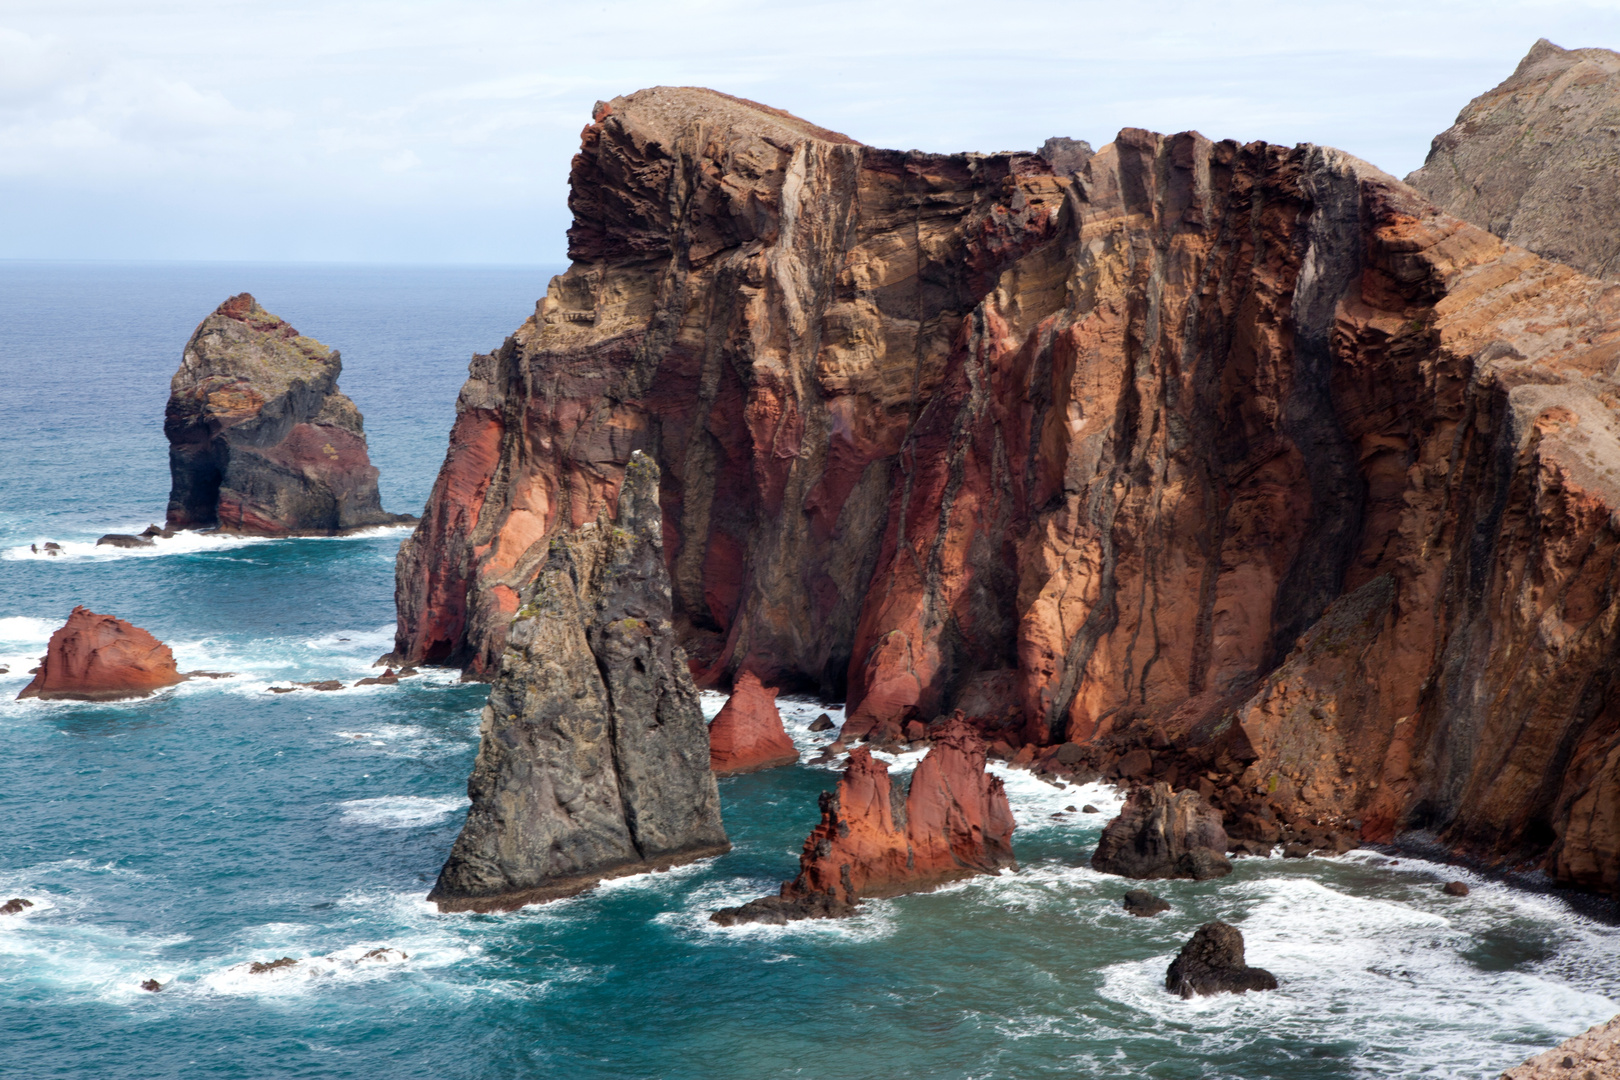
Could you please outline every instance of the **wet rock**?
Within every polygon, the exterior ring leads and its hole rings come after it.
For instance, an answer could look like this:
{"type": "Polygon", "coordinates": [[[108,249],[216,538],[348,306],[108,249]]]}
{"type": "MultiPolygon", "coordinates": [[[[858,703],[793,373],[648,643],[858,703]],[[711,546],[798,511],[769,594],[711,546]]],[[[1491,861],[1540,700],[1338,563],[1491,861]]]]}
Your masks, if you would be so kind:
{"type": "Polygon", "coordinates": [[[1502,1074],[1501,1080],[1614,1080],[1620,1076],[1620,1015],[1563,1042],[1553,1049],[1532,1057],[1502,1074]]]}
{"type": "Polygon", "coordinates": [[[1219,811],[1205,805],[1198,793],[1186,790],[1172,794],[1167,784],[1158,783],[1131,791],[1120,814],[1105,827],[1091,861],[1094,870],[1140,879],[1187,878],[1202,880],[1226,875],[1233,869],[1225,854],[1228,844],[1219,811]]]}
{"type": "Polygon", "coordinates": [[[1309,845],[1298,842],[1292,842],[1285,845],[1282,852],[1284,859],[1303,859],[1309,857],[1313,850],[1309,845]]]}
{"type": "Polygon", "coordinates": [[[1150,917],[1171,909],[1171,905],[1163,899],[1144,890],[1131,890],[1123,895],[1123,908],[1133,916],[1150,917]]]}
{"type": "Polygon", "coordinates": [[[249,974],[260,974],[271,971],[293,967],[300,962],[292,957],[284,957],[268,962],[252,962],[249,966],[249,974]]]}
{"type": "Polygon", "coordinates": [[[1088,814],[1098,814],[1102,812],[1099,809],[1093,805],[1089,804],[1085,804],[1080,812],[1088,814]]]}
{"type": "Polygon", "coordinates": [[[1453,881],[1443,885],[1442,892],[1446,895],[1456,897],[1464,897],[1468,896],[1470,891],[1469,887],[1466,883],[1459,881],[1453,881]]]}
{"type": "Polygon", "coordinates": [[[267,692],[278,694],[294,693],[297,687],[286,687],[272,686],[267,688],[267,692]]]}
{"type": "Polygon", "coordinates": [[[160,537],[163,538],[172,538],[175,534],[175,530],[162,527],[152,523],[139,536],[149,539],[160,537]]]}
{"type": "Polygon", "coordinates": [[[141,989],[151,992],[159,992],[163,989],[163,985],[155,979],[147,979],[140,984],[141,989]]]}
{"type": "Polygon", "coordinates": [[[745,671],[737,677],[730,696],[709,727],[710,763],[716,776],[730,776],[797,764],[799,759],[798,751],[786,732],[775,702],[777,689],[764,687],[757,675],[745,671]]]}
{"type": "Polygon", "coordinates": [[[1254,857],[1270,857],[1274,845],[1265,841],[1251,840],[1234,840],[1229,842],[1228,853],[1254,857]]]}
{"type": "Polygon", "coordinates": [[[1227,992],[1240,993],[1252,990],[1270,990],[1278,987],[1277,979],[1267,970],[1246,966],[1243,936],[1237,928],[1216,920],[1202,926],[1182,948],[1167,970],[1165,988],[1183,998],[1227,992]]]}
{"type": "Polygon", "coordinates": [[[391,668],[387,668],[381,676],[363,678],[353,683],[356,687],[372,685],[396,685],[399,681],[399,675],[391,668]]]}
{"type": "Polygon", "coordinates": [[[429,897],[442,910],[501,911],[577,893],[605,878],[682,864],[729,851],[709,751],[708,731],[683,652],[675,642],[658,496],[659,470],[649,457],[635,454],[620,493],[616,515],[555,538],[543,568],[513,620],[500,670],[484,710],[478,755],[467,786],[472,808],[429,897]]]}
{"type": "Polygon", "coordinates": [[[145,630],[111,616],[99,615],[81,606],[75,607],[64,625],[52,634],[45,656],[32,681],[18,694],[19,699],[30,698],[105,701],[149,696],[157,690],[182,682],[187,677],[178,672],[171,649],[145,630]]]}
{"type": "Polygon", "coordinates": [[[1014,866],[1011,838],[1014,824],[1002,782],[985,772],[985,748],[976,731],[957,720],[945,725],[913,772],[908,786],[892,779],[886,767],[865,746],[854,749],[836,791],[821,795],[822,821],[805,841],[798,877],[782,886],[780,894],[716,912],[710,919],[725,926],[750,921],[772,922],[850,914],[861,900],[928,890],[950,881],[1014,866]]]}
{"type": "Polygon", "coordinates": [[[43,546],[45,553],[49,555],[59,555],[62,550],[61,546],[55,542],[46,542],[43,546]]]}
{"type": "Polygon", "coordinates": [[[126,534],[106,534],[97,539],[96,546],[110,546],[120,548],[138,548],[154,546],[154,542],[144,537],[126,534]]]}
{"type": "Polygon", "coordinates": [[[218,672],[202,670],[195,670],[183,673],[184,678],[188,679],[199,678],[203,678],[215,680],[235,677],[235,673],[229,672],[218,672]]]}
{"type": "Polygon", "coordinates": [[[298,686],[318,691],[328,692],[341,690],[345,688],[344,683],[339,680],[320,680],[321,681],[298,682],[298,686]]]}
{"type": "Polygon", "coordinates": [[[384,947],[372,949],[361,956],[359,961],[384,962],[398,962],[408,960],[410,955],[398,949],[384,947]]]}
{"type": "Polygon", "coordinates": [[[226,301],[198,326],[185,348],[166,409],[164,431],[170,445],[171,490],[167,515],[168,529],[216,528],[222,531],[260,535],[331,534],[362,527],[415,521],[412,517],[387,513],[380,506],[376,471],[369,460],[360,412],[338,388],[341,356],[264,310],[245,292],[226,301]]]}
{"type": "Polygon", "coordinates": [[[835,725],[829,714],[824,712],[820,714],[813,720],[809,726],[809,731],[817,733],[832,729],[835,725]]]}
{"type": "Polygon", "coordinates": [[[0,914],[12,915],[20,913],[27,908],[34,906],[32,902],[24,898],[15,897],[0,905],[0,914]]]}

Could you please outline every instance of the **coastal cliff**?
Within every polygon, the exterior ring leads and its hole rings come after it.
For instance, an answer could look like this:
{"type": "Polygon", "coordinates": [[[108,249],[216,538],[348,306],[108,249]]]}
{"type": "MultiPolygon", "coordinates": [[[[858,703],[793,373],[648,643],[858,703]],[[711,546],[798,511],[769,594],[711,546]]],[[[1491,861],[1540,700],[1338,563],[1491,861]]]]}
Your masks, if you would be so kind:
{"type": "Polygon", "coordinates": [[[442,910],[504,911],[580,892],[605,878],[667,867],[728,851],[702,710],[671,626],[668,578],[663,559],[657,464],[636,454],[616,499],[616,514],[557,538],[511,629],[500,670],[483,713],[479,751],[467,788],[473,806],[429,897],[442,910]]]}
{"type": "Polygon", "coordinates": [[[170,444],[171,489],[166,520],[170,529],[208,529],[257,535],[330,534],[361,527],[410,522],[416,519],[383,511],[377,489],[378,470],[370,464],[359,409],[337,389],[341,354],[299,333],[244,292],[226,301],[198,326],[185,348],[181,365],[173,377],[163,428],[170,444]]]}
{"type": "Polygon", "coordinates": [[[572,168],[571,266],[500,350],[474,359],[438,483],[398,562],[398,661],[456,663],[485,678],[497,672],[521,594],[549,562],[550,541],[597,519],[616,498],[633,450],[658,459],[674,622],[702,685],[724,684],[738,672],[848,700],[848,739],[962,709],[1046,761],[1110,763],[1133,751],[1157,779],[1180,754],[1181,784],[1209,784],[1230,823],[1247,812],[1333,825],[1381,842],[1411,835],[1493,863],[1543,867],[1562,883],[1620,891],[1620,702],[1615,701],[1620,469],[1620,292],[1438,211],[1410,187],[1339,151],[1126,130],[1061,176],[1038,154],[938,155],[876,150],[764,106],[704,90],[659,88],[598,104],[572,168]]]}

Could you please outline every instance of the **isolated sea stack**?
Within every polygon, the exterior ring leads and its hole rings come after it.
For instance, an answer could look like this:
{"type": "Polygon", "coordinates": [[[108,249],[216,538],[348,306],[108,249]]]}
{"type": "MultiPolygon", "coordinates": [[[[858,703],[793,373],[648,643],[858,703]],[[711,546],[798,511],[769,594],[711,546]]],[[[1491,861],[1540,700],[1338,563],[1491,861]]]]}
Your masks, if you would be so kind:
{"type": "Polygon", "coordinates": [[[779,894],[716,912],[711,919],[723,925],[756,922],[780,924],[791,920],[848,916],[861,900],[929,890],[942,884],[1015,866],[1012,843],[1014,822],[1001,781],[985,772],[985,747],[975,731],[960,721],[951,721],[942,729],[910,777],[909,785],[893,781],[886,766],[862,746],[850,751],[848,765],[835,793],[821,795],[822,821],[804,843],[799,876],[783,885],[779,894]]]}
{"type": "Polygon", "coordinates": [[[1544,39],[1535,44],[1506,81],[1467,104],[1453,126],[1435,138],[1424,166],[1405,179],[1442,209],[1506,240],[1595,277],[1620,280],[1620,53],[1600,48],[1564,49],[1544,39]]]}
{"type": "Polygon", "coordinates": [[[671,626],[669,581],[663,554],[657,466],[645,455],[634,455],[618,495],[616,515],[557,537],[511,628],[501,668],[484,711],[479,752],[467,787],[473,806],[429,897],[444,911],[500,911],[578,893],[604,878],[664,868],[729,851],[699,698],[671,626]]]}
{"type": "Polygon", "coordinates": [[[549,541],[612,506],[632,450],[659,460],[675,623],[701,686],[726,685],[741,671],[846,701],[850,735],[946,717],[961,704],[993,700],[1042,767],[1139,760],[1149,777],[1197,787],[1232,827],[1251,819],[1352,831],[1375,843],[1415,830],[1462,855],[1502,865],[1543,867],[1558,883],[1620,892],[1620,420],[1620,290],[1443,213],[1411,187],[1340,151],[1125,130],[1094,153],[1052,162],[1034,153],[940,155],[880,150],[755,103],[696,88],[655,88],[597,105],[572,168],[570,267],[501,349],[473,360],[440,479],[398,563],[398,662],[448,662],[493,677],[519,596],[546,563],[549,541]]]}
{"type": "Polygon", "coordinates": [[[1120,814],[1106,825],[1090,862],[1095,870],[1143,880],[1179,878],[1205,880],[1226,875],[1233,869],[1226,855],[1228,843],[1220,812],[1205,805],[1197,791],[1184,790],[1173,793],[1167,784],[1157,783],[1132,789],[1120,814]]]}
{"type": "Polygon", "coordinates": [[[728,776],[797,764],[799,752],[785,730],[776,703],[777,689],[765,687],[753,672],[744,672],[736,679],[731,695],[710,726],[709,733],[711,767],[717,776],[728,776]]]}
{"type": "Polygon", "coordinates": [[[382,510],[377,484],[378,470],[370,464],[359,409],[337,389],[341,356],[263,309],[245,292],[226,301],[196,328],[173,380],[163,428],[170,444],[171,491],[166,520],[171,529],[209,529],[253,535],[330,535],[357,528],[414,521],[382,510]]]}
{"type": "Polygon", "coordinates": [[[184,681],[186,676],[179,673],[171,649],[147,631],[115,617],[96,614],[80,606],[74,608],[64,626],[54,632],[34,677],[18,698],[67,699],[101,701],[146,697],[155,691],[184,681]]]}

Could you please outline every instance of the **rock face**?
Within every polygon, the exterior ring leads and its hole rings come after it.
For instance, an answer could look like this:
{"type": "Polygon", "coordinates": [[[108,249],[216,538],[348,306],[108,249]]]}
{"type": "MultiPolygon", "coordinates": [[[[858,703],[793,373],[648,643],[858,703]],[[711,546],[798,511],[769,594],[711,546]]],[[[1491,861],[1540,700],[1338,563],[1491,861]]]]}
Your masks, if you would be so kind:
{"type": "Polygon", "coordinates": [[[1596,277],[1620,279],[1620,78],[1620,53],[1600,48],[1563,49],[1544,39],[1537,42],[1506,81],[1468,104],[1452,127],[1435,137],[1426,163],[1405,180],[1445,210],[1504,239],[1596,277]]]}
{"type": "Polygon", "coordinates": [[[847,738],[947,715],[963,701],[1012,711],[1022,754],[1074,744],[1036,766],[1140,749],[1146,779],[1187,753],[1178,782],[1261,802],[1277,821],[1319,823],[1383,842],[1415,829],[1472,858],[1545,868],[1561,883],[1620,891],[1620,532],[1619,291],[1438,211],[1414,190],[1342,152],[1126,130],[1067,175],[1036,154],[933,155],[875,150],[765,107],[701,90],[657,88],[598,105],[572,169],[571,265],[511,340],[473,362],[443,470],[418,530],[400,552],[398,662],[447,661],[493,675],[519,594],[547,562],[549,538],[597,517],[615,496],[633,449],[659,459],[675,622],[705,686],[744,672],[848,700],[847,738]]]}
{"type": "Polygon", "coordinates": [[[186,676],[179,673],[171,650],[150,633],[116,617],[96,614],[76,605],[64,626],[52,633],[45,656],[32,681],[18,694],[19,699],[28,698],[93,700],[113,700],[142,697],[185,680],[186,676]]]}
{"type": "Polygon", "coordinates": [[[199,325],[185,348],[182,363],[173,378],[163,427],[170,444],[171,490],[166,522],[170,529],[208,529],[260,535],[331,534],[355,528],[415,520],[382,510],[377,485],[378,471],[369,463],[361,413],[337,388],[341,356],[264,310],[245,292],[226,301],[199,325]]]}
{"type": "Polygon", "coordinates": [[[1134,916],[1143,917],[1152,917],[1170,909],[1171,905],[1162,898],[1143,890],[1130,890],[1124,894],[1122,905],[1125,911],[1134,916]]]}
{"type": "Polygon", "coordinates": [[[1553,1049],[1529,1059],[1522,1064],[1503,1073],[1500,1080],[1613,1080],[1620,1075],[1620,1015],[1606,1023],[1595,1026],[1584,1033],[1570,1038],[1553,1049]]]}
{"type": "Polygon", "coordinates": [[[639,454],[630,461],[615,516],[557,537],[511,629],[501,667],[483,714],[480,748],[467,788],[473,806],[429,897],[443,910],[505,910],[576,893],[607,877],[662,868],[729,851],[698,697],[671,626],[669,582],[663,556],[657,466],[639,454]]]}
{"type": "Polygon", "coordinates": [[[1217,921],[1203,925],[1183,947],[1167,969],[1166,989],[1185,998],[1201,995],[1206,996],[1224,992],[1242,993],[1251,990],[1270,990],[1278,987],[1277,979],[1267,970],[1246,966],[1244,938],[1236,927],[1217,921]]]}
{"type": "Polygon", "coordinates": [[[1186,878],[1201,880],[1224,876],[1233,869],[1225,853],[1229,845],[1220,812],[1205,805],[1197,791],[1185,790],[1172,794],[1168,784],[1156,783],[1148,787],[1138,787],[1130,793],[1120,815],[1106,825],[1090,862],[1095,870],[1138,879],[1186,878]]]}
{"type": "Polygon", "coordinates": [[[1001,781],[985,773],[985,748],[973,729],[955,721],[945,726],[911,776],[909,787],[893,782],[886,766],[862,746],[854,749],[836,791],[821,796],[822,821],[804,843],[799,876],[783,885],[780,894],[714,913],[713,920],[725,925],[847,915],[860,900],[928,890],[944,883],[1015,866],[1011,840],[1014,823],[1001,781]]]}
{"type": "Polygon", "coordinates": [[[798,751],[787,734],[775,703],[777,692],[774,688],[766,688],[752,671],[738,675],[731,695],[709,728],[710,757],[711,767],[717,776],[729,776],[795,764],[799,761],[798,751]]]}

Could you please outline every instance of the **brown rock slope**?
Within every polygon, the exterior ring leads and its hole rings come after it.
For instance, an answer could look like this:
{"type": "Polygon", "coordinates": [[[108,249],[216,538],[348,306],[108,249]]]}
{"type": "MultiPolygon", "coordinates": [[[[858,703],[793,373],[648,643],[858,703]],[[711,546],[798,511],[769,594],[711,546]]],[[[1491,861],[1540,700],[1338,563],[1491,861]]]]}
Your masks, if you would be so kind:
{"type": "Polygon", "coordinates": [[[1620,279],[1620,53],[1601,48],[1563,49],[1544,39],[1537,42],[1506,81],[1468,104],[1453,126],[1435,138],[1424,166],[1405,180],[1442,208],[1515,244],[1599,278],[1620,279]]]}
{"type": "Polygon", "coordinates": [[[1176,753],[1204,784],[1292,820],[1335,822],[1381,840],[1414,828],[1475,856],[1545,864],[1563,882],[1620,888],[1620,703],[1614,699],[1620,440],[1614,367],[1620,355],[1620,292],[1436,211],[1412,189],[1339,151],[1125,131],[1064,178],[1035,154],[930,155],[870,149],[774,111],[699,89],[655,89],[599,106],[573,167],[572,266],[505,346],[472,364],[446,462],[422,523],[399,557],[399,659],[453,661],[492,672],[510,616],[557,530],[591,520],[614,496],[633,448],[658,457],[676,618],[707,682],[739,669],[848,696],[849,733],[948,713],[959,700],[1012,709],[1026,744],[1076,743],[1051,760],[1074,764],[1134,747],[1152,776],[1176,753]]]}
{"type": "Polygon", "coordinates": [[[906,784],[894,783],[884,763],[872,757],[866,746],[853,749],[836,792],[821,795],[822,821],[805,840],[799,876],[783,884],[780,894],[714,913],[713,920],[724,925],[751,922],[781,923],[791,920],[849,915],[860,900],[929,890],[945,883],[1015,865],[1011,841],[1014,823],[1001,781],[985,772],[985,748],[974,731],[958,721],[944,726],[906,784]]]}
{"type": "Polygon", "coordinates": [[[173,529],[209,528],[257,535],[329,534],[355,528],[415,520],[382,510],[377,485],[378,470],[369,463],[361,413],[337,388],[341,356],[264,310],[245,292],[226,301],[197,328],[185,349],[182,362],[172,380],[164,427],[170,446],[171,490],[166,523],[173,529]]]}
{"type": "Polygon", "coordinates": [[[776,702],[777,690],[763,686],[759,678],[751,672],[743,672],[736,679],[732,693],[709,727],[710,758],[711,767],[717,776],[735,775],[795,764],[799,759],[798,751],[785,731],[776,702]]]}
{"type": "Polygon", "coordinates": [[[32,681],[19,693],[18,698],[97,700],[114,700],[148,696],[156,690],[182,682],[187,676],[179,674],[171,649],[145,630],[112,616],[100,615],[76,605],[64,626],[55,631],[32,681]]]}
{"type": "Polygon", "coordinates": [[[1523,1063],[1502,1073],[1501,1080],[1615,1080],[1620,1077],[1620,1015],[1606,1023],[1595,1026],[1548,1051],[1530,1058],[1523,1063]]]}
{"type": "Polygon", "coordinates": [[[468,783],[469,815],[429,896],[442,910],[508,910],[577,893],[605,878],[663,868],[728,851],[715,779],[710,770],[707,733],[698,698],[670,623],[670,597],[657,496],[659,470],[649,458],[636,454],[617,499],[616,517],[588,524],[556,540],[512,627],[500,672],[484,708],[479,751],[468,783]]]}

